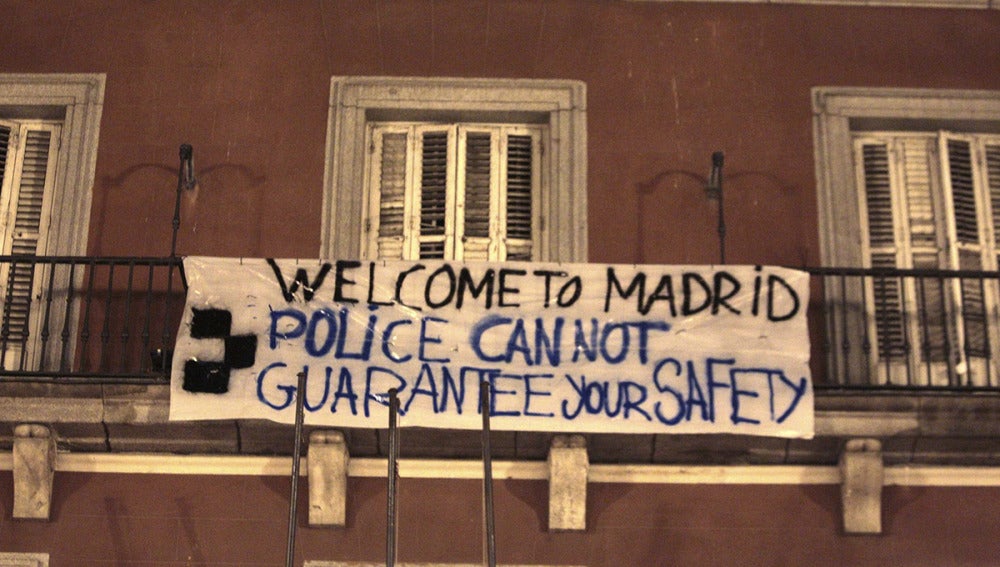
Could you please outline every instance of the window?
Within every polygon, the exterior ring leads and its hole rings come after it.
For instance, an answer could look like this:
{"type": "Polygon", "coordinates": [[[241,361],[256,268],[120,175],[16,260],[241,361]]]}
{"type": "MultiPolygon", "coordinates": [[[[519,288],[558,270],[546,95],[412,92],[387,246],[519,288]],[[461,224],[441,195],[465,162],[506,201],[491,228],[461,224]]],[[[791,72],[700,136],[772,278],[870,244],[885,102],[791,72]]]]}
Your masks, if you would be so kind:
{"type": "MultiPolygon", "coordinates": [[[[101,112],[105,79],[104,75],[78,74],[0,74],[0,254],[67,256],[85,254],[101,112]]],[[[11,262],[0,265],[0,300],[3,304],[1,326],[7,340],[0,337],[0,355],[3,369],[36,369],[41,363],[37,346],[40,332],[32,323],[41,314],[31,306],[40,296],[35,283],[45,279],[43,274],[32,270],[30,265],[11,262]]],[[[71,327],[76,318],[70,313],[52,313],[48,323],[62,329],[63,317],[70,317],[71,327]]],[[[51,286],[53,295],[70,288],[65,276],[57,276],[51,286]]]]}
{"type": "Polygon", "coordinates": [[[358,257],[523,260],[581,262],[587,259],[586,160],[586,118],[584,85],[577,81],[547,80],[337,77],[332,80],[321,246],[323,258],[354,258],[358,257]]]}
{"type": "MultiPolygon", "coordinates": [[[[848,267],[996,271],[1000,246],[995,229],[1000,220],[1000,92],[822,88],[814,90],[815,131],[820,237],[825,265],[848,267]]],[[[842,346],[830,362],[833,379],[862,375],[879,384],[954,385],[997,384],[998,368],[997,280],[980,278],[875,277],[826,288],[828,304],[843,307],[828,316],[830,343],[842,346]],[[870,354],[843,346],[871,342],[870,354]]]]}
{"type": "MultiPolygon", "coordinates": [[[[0,255],[37,255],[40,249],[44,250],[51,210],[52,192],[61,126],[57,123],[42,121],[0,120],[0,255]]],[[[20,365],[20,356],[30,336],[29,329],[30,305],[32,297],[36,295],[35,266],[30,264],[0,264],[0,299],[3,325],[0,329],[0,340],[6,344],[4,366],[20,365]]]]}
{"type": "MultiPolygon", "coordinates": [[[[855,159],[861,196],[867,267],[944,269],[980,271],[996,269],[999,249],[995,228],[1000,224],[1000,137],[993,135],[961,135],[942,131],[935,133],[868,133],[855,135],[855,159]]],[[[998,356],[991,352],[997,345],[996,326],[997,282],[971,279],[917,281],[909,278],[870,282],[869,286],[882,285],[877,302],[874,289],[868,290],[875,312],[873,336],[878,336],[879,357],[903,371],[902,365],[928,363],[941,367],[935,373],[940,381],[949,375],[984,375],[983,363],[998,356]],[[948,351],[959,353],[960,359],[948,358],[948,351]],[[905,345],[922,345],[923,349],[908,349],[905,345]]]]}
{"type": "Polygon", "coordinates": [[[442,125],[422,123],[393,123],[371,122],[368,128],[368,201],[365,216],[362,256],[368,258],[401,259],[440,258],[458,260],[534,260],[536,233],[542,223],[536,218],[542,191],[540,169],[543,126],[468,124],[442,125]]]}

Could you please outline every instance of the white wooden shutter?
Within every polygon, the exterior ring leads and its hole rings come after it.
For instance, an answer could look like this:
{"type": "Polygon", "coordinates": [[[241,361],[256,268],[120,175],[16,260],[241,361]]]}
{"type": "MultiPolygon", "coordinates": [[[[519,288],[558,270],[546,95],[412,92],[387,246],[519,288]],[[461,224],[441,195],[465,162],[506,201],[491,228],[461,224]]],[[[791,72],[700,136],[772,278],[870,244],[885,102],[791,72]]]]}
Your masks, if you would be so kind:
{"type": "Polygon", "coordinates": [[[533,260],[536,255],[538,201],[540,189],[540,130],[515,126],[460,127],[459,154],[464,161],[459,170],[459,202],[460,258],[468,260],[533,260]]]}
{"type": "Polygon", "coordinates": [[[538,130],[515,129],[511,128],[504,131],[503,138],[504,168],[502,172],[503,206],[500,213],[505,251],[505,259],[525,261],[535,260],[537,256],[536,243],[539,239],[537,233],[539,226],[538,206],[540,189],[540,178],[541,136],[538,130]]]}
{"type": "Polygon", "coordinates": [[[500,208],[499,193],[499,139],[493,131],[473,128],[459,128],[458,147],[463,162],[459,168],[457,182],[461,190],[457,192],[457,206],[456,217],[462,221],[457,223],[457,258],[467,260],[492,260],[501,258],[498,217],[500,208]]]}
{"type": "Polygon", "coordinates": [[[365,256],[392,259],[440,258],[462,260],[535,259],[539,212],[541,128],[479,124],[436,125],[391,123],[374,123],[369,126],[369,192],[365,224],[365,256]]]}
{"type": "Polygon", "coordinates": [[[411,237],[410,258],[426,258],[449,259],[454,258],[456,230],[455,209],[455,141],[457,133],[454,127],[421,127],[416,128],[417,141],[416,152],[419,157],[417,183],[414,189],[414,201],[417,205],[416,216],[412,219],[413,231],[411,237]]]}
{"type": "Polygon", "coordinates": [[[994,263],[991,269],[997,269],[1000,265],[1000,140],[989,139],[984,142],[984,153],[985,157],[987,190],[991,206],[991,222],[993,230],[993,257],[994,263]]]}
{"type": "MultiPolygon", "coordinates": [[[[866,257],[871,268],[896,268],[907,267],[907,242],[905,238],[908,226],[902,195],[893,189],[899,184],[897,163],[887,141],[869,139],[858,139],[855,143],[856,160],[860,164],[858,185],[862,192],[861,196],[863,225],[866,229],[866,257]]],[[[869,283],[867,303],[872,306],[875,339],[879,358],[901,358],[905,353],[904,347],[906,330],[903,324],[902,290],[898,278],[878,278],[869,283]]]]}
{"type": "Polygon", "coordinates": [[[369,198],[366,215],[364,242],[367,246],[362,256],[373,258],[400,259],[404,257],[406,225],[410,204],[407,199],[407,187],[412,182],[408,148],[411,141],[408,130],[369,129],[369,198]]]}
{"type": "MultiPolygon", "coordinates": [[[[3,132],[6,136],[5,153],[0,157],[3,161],[3,182],[0,197],[0,246],[3,254],[20,255],[35,255],[43,251],[50,217],[51,197],[60,129],[58,125],[42,123],[3,123],[3,132]]],[[[0,300],[3,304],[3,329],[9,342],[24,345],[31,334],[30,329],[33,297],[37,295],[35,288],[39,279],[32,264],[13,262],[0,268],[0,300]]]]}
{"type": "MultiPolygon", "coordinates": [[[[939,142],[948,225],[948,267],[954,269],[983,270],[983,244],[982,232],[985,227],[981,216],[986,207],[977,194],[974,175],[972,143],[968,140],[951,135],[940,135],[939,142]]],[[[982,285],[978,279],[963,279],[953,283],[952,290],[956,314],[959,355],[985,356],[986,331],[985,308],[982,285]]]]}

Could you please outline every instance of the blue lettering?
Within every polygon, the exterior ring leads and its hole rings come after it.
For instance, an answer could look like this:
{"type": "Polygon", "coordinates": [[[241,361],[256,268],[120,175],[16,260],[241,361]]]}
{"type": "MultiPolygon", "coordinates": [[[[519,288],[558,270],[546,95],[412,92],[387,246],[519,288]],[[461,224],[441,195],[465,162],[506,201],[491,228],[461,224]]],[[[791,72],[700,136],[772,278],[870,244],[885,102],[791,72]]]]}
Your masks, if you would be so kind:
{"type": "Polygon", "coordinates": [[[596,361],[598,353],[598,322],[595,317],[590,320],[591,325],[590,334],[590,340],[589,345],[583,327],[583,321],[578,319],[575,322],[574,351],[572,362],[576,363],[581,353],[591,362],[596,361]]]}
{"type": "MultiPolygon", "coordinates": [[[[308,386],[306,386],[305,391],[302,392],[303,398],[303,405],[304,409],[311,412],[315,412],[324,406],[328,397],[330,388],[330,380],[332,373],[332,368],[328,366],[325,369],[325,376],[323,396],[319,404],[313,406],[309,404],[308,386]]],[[[304,365],[303,371],[306,375],[304,384],[308,385],[309,367],[304,365]]]]}
{"type": "Polygon", "coordinates": [[[553,367],[558,367],[560,363],[560,352],[562,330],[564,323],[564,318],[558,316],[554,321],[553,331],[551,336],[547,334],[544,326],[544,322],[542,318],[536,318],[535,344],[536,356],[534,361],[536,365],[542,364],[543,353],[547,356],[548,364],[553,367]]]}
{"type": "Polygon", "coordinates": [[[290,406],[293,400],[297,387],[288,385],[276,385],[277,389],[285,392],[285,398],[283,402],[274,403],[265,396],[263,386],[266,375],[273,369],[288,367],[284,362],[276,362],[267,366],[259,372],[257,379],[257,393],[259,401],[276,410],[282,410],[290,406]]]}
{"type": "Polygon", "coordinates": [[[433,412],[438,414],[438,389],[433,374],[429,365],[425,363],[421,367],[420,371],[417,378],[410,391],[410,396],[404,408],[405,412],[408,412],[410,407],[417,395],[429,396],[433,412]],[[421,387],[426,380],[428,387],[421,387]]]}
{"type": "Polygon", "coordinates": [[[270,320],[269,343],[271,350],[277,349],[277,339],[285,340],[300,337],[306,329],[306,316],[302,311],[292,308],[280,310],[272,310],[270,313],[270,320]],[[279,331],[279,322],[284,318],[291,318],[296,325],[292,328],[279,331]]]}
{"type": "Polygon", "coordinates": [[[579,402],[575,411],[571,413],[568,410],[568,400],[563,400],[561,407],[563,417],[570,420],[575,419],[580,413],[583,407],[584,389],[586,385],[586,380],[585,376],[581,376],[581,380],[580,385],[576,383],[571,375],[567,374],[565,376],[579,398],[579,402]]]}
{"type": "Polygon", "coordinates": [[[449,323],[444,319],[433,317],[424,317],[421,321],[421,328],[419,340],[419,360],[426,362],[449,362],[450,358],[429,358],[426,353],[425,348],[427,344],[441,344],[442,342],[439,336],[429,336],[427,333],[429,323],[449,323]]]}
{"type": "Polygon", "coordinates": [[[357,396],[354,391],[352,381],[352,376],[346,367],[341,367],[339,378],[337,391],[334,396],[334,400],[331,407],[331,412],[336,414],[338,402],[342,399],[347,399],[350,405],[351,414],[357,416],[357,405],[356,407],[357,396]]]}
{"type": "Polygon", "coordinates": [[[484,352],[482,347],[483,335],[491,329],[495,327],[512,323],[512,319],[494,314],[487,316],[475,323],[470,331],[470,346],[480,360],[488,362],[501,362],[505,360],[505,354],[490,355],[484,352]]]}
{"type": "MultiPolygon", "coordinates": [[[[372,366],[367,368],[363,409],[364,408],[364,417],[370,417],[370,402],[373,401],[386,407],[389,405],[388,395],[380,392],[388,392],[391,388],[379,389],[379,393],[373,393],[372,387],[373,383],[373,377],[377,374],[383,374],[395,379],[398,383],[396,387],[397,391],[402,393],[406,388],[407,382],[398,374],[387,368],[372,366]]],[[[400,415],[404,415],[405,411],[401,408],[400,415]]]]}
{"type": "Polygon", "coordinates": [[[306,334],[304,345],[306,352],[313,357],[320,357],[326,355],[331,349],[336,338],[337,332],[336,314],[328,309],[324,308],[314,311],[312,314],[306,334]],[[326,325],[326,334],[324,342],[318,349],[316,345],[316,329],[320,321],[325,321],[326,325]]]}
{"type": "Polygon", "coordinates": [[[532,381],[536,379],[543,379],[547,381],[553,378],[553,374],[528,374],[524,376],[525,389],[524,394],[525,399],[524,404],[523,414],[527,416],[542,417],[554,417],[554,413],[550,412],[546,413],[539,413],[531,410],[531,406],[532,398],[536,396],[541,396],[548,397],[552,395],[550,390],[536,390],[532,388],[532,381]]]}
{"type": "Polygon", "coordinates": [[[442,413],[448,411],[448,399],[450,391],[455,404],[457,414],[461,415],[462,413],[465,395],[465,373],[466,369],[464,366],[459,373],[459,380],[457,385],[448,367],[442,365],[442,388],[438,413],[442,413]]]}
{"type": "Polygon", "coordinates": [[[349,312],[347,308],[342,308],[339,312],[340,326],[341,328],[338,336],[336,352],[336,358],[341,359],[355,359],[365,361],[370,359],[372,345],[374,338],[374,330],[377,319],[377,315],[371,315],[365,328],[365,332],[361,348],[358,352],[351,353],[345,351],[345,344],[349,329],[349,312]]]}
{"type": "Polygon", "coordinates": [[[677,411],[672,418],[665,417],[662,411],[662,402],[659,401],[654,404],[654,413],[659,421],[664,424],[670,426],[678,424],[685,416],[686,412],[686,406],[684,398],[682,394],[667,384],[662,383],[660,377],[660,371],[664,365],[669,364],[673,365],[675,369],[675,377],[681,376],[682,366],[678,360],[670,358],[659,361],[654,368],[653,375],[653,382],[659,393],[669,392],[675,399],[677,404],[677,411]]]}
{"type": "Polygon", "coordinates": [[[407,354],[403,356],[399,356],[390,348],[397,343],[393,338],[393,334],[396,327],[400,325],[411,325],[412,321],[408,319],[401,319],[389,323],[386,327],[382,335],[382,351],[386,358],[397,363],[404,363],[412,358],[412,354],[407,354]]]}
{"type": "Polygon", "coordinates": [[[505,358],[505,362],[510,363],[515,352],[520,352],[523,356],[527,365],[531,366],[533,363],[531,357],[531,350],[529,346],[523,319],[519,319],[515,321],[514,328],[508,340],[507,350],[505,358]]]}

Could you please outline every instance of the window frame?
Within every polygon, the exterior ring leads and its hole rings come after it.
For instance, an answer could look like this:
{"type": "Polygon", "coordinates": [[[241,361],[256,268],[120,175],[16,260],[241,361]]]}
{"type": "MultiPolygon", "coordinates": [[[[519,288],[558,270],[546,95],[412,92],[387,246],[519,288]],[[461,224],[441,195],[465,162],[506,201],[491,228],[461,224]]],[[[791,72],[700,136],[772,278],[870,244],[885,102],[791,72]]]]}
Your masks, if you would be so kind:
{"type": "Polygon", "coordinates": [[[508,247],[522,251],[526,247],[531,250],[531,260],[538,260],[538,243],[542,235],[540,204],[547,196],[547,189],[543,181],[546,164],[542,156],[541,143],[547,133],[547,124],[488,124],[473,122],[440,123],[428,122],[381,122],[369,121],[368,126],[368,154],[365,192],[369,196],[365,203],[361,257],[367,260],[383,258],[380,254],[385,244],[391,253],[387,258],[395,258],[396,240],[400,243],[402,258],[415,260],[420,258],[420,244],[425,241],[420,229],[422,184],[422,136],[427,133],[447,135],[448,155],[445,217],[442,235],[430,236],[430,240],[442,239],[445,260],[493,260],[510,259],[508,247]],[[511,136],[530,138],[531,157],[529,238],[520,238],[508,231],[508,143],[511,136]],[[381,233],[380,222],[383,216],[382,185],[385,163],[383,156],[386,135],[406,136],[404,201],[401,213],[402,235],[385,235],[381,233]],[[469,196],[466,174],[468,139],[469,135],[487,135],[490,139],[489,210],[477,213],[488,223],[487,234],[470,234],[466,222],[471,214],[465,203],[469,196]]]}
{"type": "Polygon", "coordinates": [[[64,112],[62,131],[59,140],[59,158],[55,173],[52,198],[52,213],[45,244],[39,251],[39,255],[82,255],[86,254],[96,164],[99,129],[103,105],[106,76],[102,74],[0,74],[0,109],[7,107],[22,109],[28,113],[43,112],[54,107],[64,112]]]}
{"type": "MultiPolygon", "coordinates": [[[[852,268],[866,266],[865,230],[862,216],[864,188],[855,166],[854,133],[874,129],[1000,131],[1000,91],[878,88],[860,87],[814,87],[812,98],[817,203],[821,261],[823,266],[852,268]]],[[[827,315],[826,324],[830,344],[838,344],[851,338],[864,336],[867,315],[857,308],[864,305],[864,288],[856,281],[849,281],[841,289],[828,285],[824,290],[828,304],[848,306],[827,315]]],[[[875,379],[869,385],[883,385],[892,381],[891,377],[873,374],[861,348],[846,354],[836,349],[827,360],[829,381],[838,384],[866,383],[863,378],[875,379]]]]}
{"type": "Polygon", "coordinates": [[[325,166],[320,256],[326,258],[359,258],[362,250],[363,214],[368,197],[364,189],[367,122],[443,120],[458,122],[546,123],[550,129],[543,143],[549,165],[545,174],[549,182],[547,197],[541,204],[542,234],[538,243],[540,260],[555,262],[583,262],[587,261],[586,112],[586,90],[583,82],[574,80],[377,77],[332,77],[325,166]]]}
{"type": "MultiPolygon", "coordinates": [[[[41,235],[37,256],[82,256],[86,254],[96,165],[100,122],[102,113],[106,76],[102,74],[0,74],[0,115],[9,115],[16,119],[55,118],[62,124],[57,142],[56,162],[47,209],[50,213],[45,234],[41,235]]],[[[46,354],[46,360],[40,360],[38,345],[40,338],[36,328],[32,328],[24,352],[17,351],[14,355],[20,358],[25,369],[58,367],[60,353],[50,349],[46,354]]],[[[68,316],[71,336],[75,338],[76,314],[55,310],[48,323],[59,329],[68,316]]],[[[51,282],[52,290],[67,290],[72,286],[67,275],[59,274],[51,282]]],[[[76,345],[70,345],[69,352],[71,357],[76,345]]]]}
{"type": "Polygon", "coordinates": [[[863,265],[859,194],[855,176],[851,122],[864,119],[945,121],[952,122],[1000,122],[1000,91],[878,88],[856,87],[816,87],[812,89],[814,145],[821,265],[837,267],[855,267],[863,265]]]}

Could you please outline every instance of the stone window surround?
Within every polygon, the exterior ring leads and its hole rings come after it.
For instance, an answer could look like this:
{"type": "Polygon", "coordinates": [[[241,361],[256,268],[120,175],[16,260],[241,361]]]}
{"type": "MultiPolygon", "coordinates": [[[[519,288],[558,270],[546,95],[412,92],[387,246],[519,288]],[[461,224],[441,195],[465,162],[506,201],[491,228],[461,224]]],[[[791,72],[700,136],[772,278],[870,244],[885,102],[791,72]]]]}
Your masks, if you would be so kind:
{"type": "Polygon", "coordinates": [[[0,552],[0,567],[48,567],[49,563],[49,555],[45,553],[12,553],[0,552]]]}
{"type": "Polygon", "coordinates": [[[361,249],[365,150],[365,125],[370,120],[412,120],[439,118],[454,120],[531,121],[548,123],[550,132],[549,141],[545,149],[553,163],[549,170],[549,199],[542,204],[546,235],[540,241],[542,260],[558,262],[583,262],[587,261],[586,114],[585,83],[571,80],[434,78],[414,77],[333,77],[331,81],[330,109],[328,123],[320,256],[326,258],[358,258],[361,249]]]}
{"type": "Polygon", "coordinates": [[[106,76],[102,74],[0,74],[0,113],[4,107],[15,108],[31,116],[34,108],[43,113],[55,109],[64,115],[58,162],[55,174],[54,199],[46,249],[40,252],[46,255],[84,255],[86,251],[99,132],[99,126],[102,113],[106,76]]]}
{"type": "Polygon", "coordinates": [[[877,120],[890,121],[918,121],[950,122],[967,127],[971,124],[1000,124],[1000,91],[849,87],[815,87],[812,91],[815,164],[817,184],[818,225],[822,265],[836,267],[858,267],[863,265],[861,237],[859,193],[855,188],[856,179],[853,161],[852,122],[877,120]]]}

